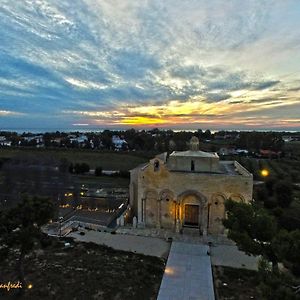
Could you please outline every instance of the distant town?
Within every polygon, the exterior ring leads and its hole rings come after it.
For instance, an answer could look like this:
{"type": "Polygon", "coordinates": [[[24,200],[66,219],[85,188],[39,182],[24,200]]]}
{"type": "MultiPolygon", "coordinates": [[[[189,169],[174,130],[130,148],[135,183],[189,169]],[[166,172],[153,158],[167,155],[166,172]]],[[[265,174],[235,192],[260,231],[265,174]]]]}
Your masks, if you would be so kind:
{"type": "Polygon", "coordinates": [[[187,142],[192,135],[197,136],[201,142],[207,144],[204,149],[216,152],[221,155],[255,155],[259,157],[281,156],[284,155],[284,144],[287,144],[300,141],[300,133],[295,132],[241,131],[218,131],[213,133],[209,130],[183,131],[161,130],[157,129],[147,130],[140,130],[130,129],[122,131],[105,130],[101,132],[87,132],[83,133],[78,131],[70,132],[61,131],[41,133],[39,134],[27,132],[21,133],[6,131],[0,131],[0,146],[5,147],[24,147],[47,148],[77,148],[101,150],[128,151],[153,151],[183,150],[188,148],[187,142]]]}

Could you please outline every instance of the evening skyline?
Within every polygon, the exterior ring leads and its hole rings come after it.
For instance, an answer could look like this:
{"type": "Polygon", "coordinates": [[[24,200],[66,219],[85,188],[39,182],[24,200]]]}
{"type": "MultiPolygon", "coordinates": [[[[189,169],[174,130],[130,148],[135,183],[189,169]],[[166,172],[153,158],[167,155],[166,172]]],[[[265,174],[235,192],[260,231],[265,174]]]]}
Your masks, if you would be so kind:
{"type": "Polygon", "coordinates": [[[40,0],[8,1],[2,0],[0,10],[0,128],[69,128],[87,125],[94,128],[151,128],[156,127],[180,129],[210,128],[215,129],[243,129],[256,130],[265,129],[300,130],[300,2],[296,0],[278,1],[264,0],[242,0],[223,1],[219,0],[125,1],[76,0],[72,1],[40,0]]]}

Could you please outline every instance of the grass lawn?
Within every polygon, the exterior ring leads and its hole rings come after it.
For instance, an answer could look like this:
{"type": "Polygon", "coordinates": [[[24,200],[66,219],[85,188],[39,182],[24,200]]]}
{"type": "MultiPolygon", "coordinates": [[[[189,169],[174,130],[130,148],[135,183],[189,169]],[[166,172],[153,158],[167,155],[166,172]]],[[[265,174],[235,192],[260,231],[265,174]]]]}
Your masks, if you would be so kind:
{"type": "MultiPolygon", "coordinates": [[[[115,250],[111,248],[90,243],[77,243],[70,241],[74,248],[65,249],[62,243],[55,239],[52,239],[52,244],[46,248],[37,251],[26,258],[25,267],[25,281],[33,285],[33,289],[26,289],[24,295],[21,299],[30,299],[34,300],[47,299],[102,299],[107,300],[112,299],[127,300],[156,299],[165,266],[165,262],[159,258],[141,255],[129,252],[115,250]]],[[[0,282],[17,281],[13,269],[15,262],[11,257],[9,261],[0,261],[0,282]]],[[[15,297],[14,290],[8,291],[0,290],[0,299],[20,299],[15,297]]]]}
{"type": "Polygon", "coordinates": [[[28,156],[32,156],[43,159],[44,158],[52,158],[58,160],[65,158],[69,161],[73,163],[88,163],[91,169],[95,169],[97,166],[101,166],[105,170],[128,170],[148,161],[149,159],[147,154],[130,152],[119,152],[97,151],[85,149],[51,149],[19,148],[15,149],[5,148],[0,148],[0,158],[24,157],[28,156]]]}
{"type": "Polygon", "coordinates": [[[257,271],[242,269],[238,269],[227,267],[214,266],[213,271],[215,290],[215,294],[216,300],[235,300],[262,299],[257,290],[257,285],[259,284],[257,276],[257,271]]]}

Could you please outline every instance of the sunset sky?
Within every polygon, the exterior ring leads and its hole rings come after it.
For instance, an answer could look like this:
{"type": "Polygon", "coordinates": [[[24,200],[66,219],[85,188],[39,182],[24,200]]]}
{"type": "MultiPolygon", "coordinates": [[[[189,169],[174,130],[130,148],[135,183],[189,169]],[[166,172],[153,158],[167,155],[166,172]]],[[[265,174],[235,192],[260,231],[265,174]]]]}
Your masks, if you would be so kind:
{"type": "Polygon", "coordinates": [[[157,127],[179,129],[269,129],[300,130],[300,0],[292,0],[118,0],[0,0],[0,128],[68,128],[85,126],[104,128],[150,128],[157,127]]]}

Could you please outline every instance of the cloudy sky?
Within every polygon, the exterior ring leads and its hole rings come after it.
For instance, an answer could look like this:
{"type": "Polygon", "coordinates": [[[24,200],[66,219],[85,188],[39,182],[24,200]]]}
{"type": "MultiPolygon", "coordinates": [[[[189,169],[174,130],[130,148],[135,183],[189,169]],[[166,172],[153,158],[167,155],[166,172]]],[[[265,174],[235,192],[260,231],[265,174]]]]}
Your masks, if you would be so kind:
{"type": "Polygon", "coordinates": [[[241,129],[281,129],[300,130],[300,0],[294,0],[134,0],[0,0],[0,128],[69,128],[88,124],[93,127],[105,128],[146,127],[182,128],[241,129]]]}

